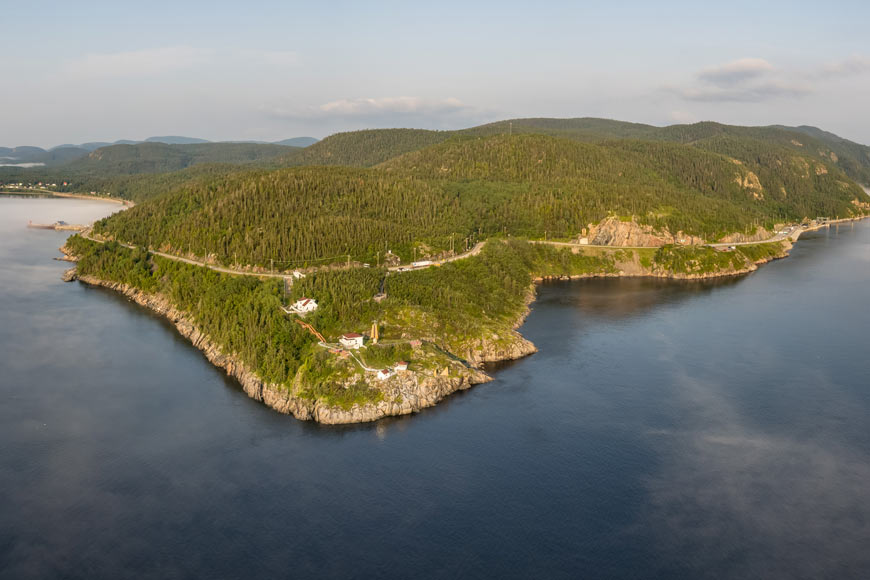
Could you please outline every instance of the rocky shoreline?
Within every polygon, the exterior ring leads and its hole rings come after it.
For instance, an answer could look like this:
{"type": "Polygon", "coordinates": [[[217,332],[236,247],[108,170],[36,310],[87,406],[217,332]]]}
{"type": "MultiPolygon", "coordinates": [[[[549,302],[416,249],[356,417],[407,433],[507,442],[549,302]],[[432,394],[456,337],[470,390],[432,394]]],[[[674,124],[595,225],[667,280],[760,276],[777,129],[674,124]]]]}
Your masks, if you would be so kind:
{"type": "Polygon", "coordinates": [[[617,263],[620,268],[617,272],[601,272],[570,275],[538,276],[534,278],[535,282],[597,278],[642,277],[650,277],[677,280],[701,280],[745,275],[757,270],[759,266],[769,262],[787,257],[793,245],[789,240],[781,240],[782,252],[778,255],[764,258],[748,263],[745,267],[737,269],[731,268],[705,273],[677,273],[660,269],[641,267],[636,261],[623,264],[617,263]]]}
{"type": "MultiPolygon", "coordinates": [[[[537,352],[537,347],[517,331],[531,311],[530,307],[536,298],[536,284],[545,280],[561,280],[600,277],[646,276],[679,279],[699,279],[739,275],[756,270],[760,264],[787,255],[792,244],[786,244],[782,256],[761,260],[748,265],[745,269],[698,275],[687,275],[650,271],[644,273],[626,272],[588,274],[571,276],[536,277],[526,296],[526,307],[513,326],[510,336],[503,337],[494,335],[489,339],[481,339],[464,353],[466,359],[472,366],[458,376],[439,374],[432,376],[411,373],[395,376],[381,384],[385,397],[377,403],[357,404],[348,409],[326,405],[318,401],[294,395],[300,385],[295,382],[290,388],[263,381],[234,354],[227,354],[195,325],[185,312],[178,310],[163,296],[144,292],[126,284],[108,281],[86,275],[78,275],[75,267],[64,272],[63,281],[78,280],[89,285],[107,288],[125,295],[132,301],[168,319],[182,335],[204,354],[210,362],[238,380],[244,392],[250,397],[281,413],[289,414],[300,420],[311,420],[326,424],[348,424],[374,421],[386,417],[410,414],[435,405],[450,394],[493,379],[479,368],[485,363],[518,359],[537,352]]],[[[75,261],[76,257],[65,246],[60,249],[67,261],[75,261]]]]}
{"type": "MultiPolygon", "coordinates": [[[[381,384],[385,396],[383,401],[361,405],[356,404],[348,409],[323,404],[319,401],[293,395],[299,385],[295,381],[291,388],[263,381],[234,354],[227,354],[195,325],[186,313],[177,309],[163,296],[144,292],[127,284],[103,280],[92,276],[78,274],[74,266],[63,273],[62,280],[69,282],[77,280],[88,285],[105,288],[121,293],[132,301],[164,317],[214,365],[223,369],[240,383],[242,390],[250,397],[281,413],[289,414],[300,420],[312,420],[324,424],[348,424],[374,421],[386,417],[410,414],[435,405],[450,394],[467,389],[474,385],[491,381],[491,377],[478,368],[466,368],[458,377],[439,374],[432,376],[414,373],[398,374],[381,384]]],[[[480,361],[469,361],[477,366],[491,360],[505,360],[521,357],[536,351],[533,344],[515,333],[520,345],[507,351],[484,350],[484,355],[480,361]]],[[[75,261],[76,257],[65,247],[59,248],[68,261],[75,261]]]]}

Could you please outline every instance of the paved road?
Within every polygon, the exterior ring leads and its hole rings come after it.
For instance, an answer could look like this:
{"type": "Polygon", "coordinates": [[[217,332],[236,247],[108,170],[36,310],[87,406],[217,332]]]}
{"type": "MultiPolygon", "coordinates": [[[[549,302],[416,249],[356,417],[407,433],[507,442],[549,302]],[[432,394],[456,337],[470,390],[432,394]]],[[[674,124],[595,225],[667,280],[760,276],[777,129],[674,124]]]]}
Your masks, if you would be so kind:
{"type": "MultiPolygon", "coordinates": [[[[168,259],[202,267],[206,267],[215,271],[228,274],[236,275],[276,278],[286,278],[291,275],[287,273],[255,272],[241,270],[210,264],[187,258],[154,250],[150,250],[151,253],[162,257],[168,259]]],[[[414,268],[410,266],[398,266],[387,268],[392,272],[400,272],[425,269],[435,265],[459,260],[478,255],[486,242],[477,243],[470,251],[427,265],[414,268]]],[[[105,243],[105,241],[92,237],[90,229],[81,233],[84,238],[97,243],[105,243]]],[[[130,249],[135,249],[135,246],[118,242],[123,246],[130,249]]]]}
{"type": "Polygon", "coordinates": [[[773,236],[765,240],[758,241],[744,242],[716,243],[705,244],[710,247],[724,247],[750,245],[782,241],[788,239],[795,241],[806,228],[799,226],[791,226],[777,233],[773,236]]]}
{"type": "Polygon", "coordinates": [[[401,272],[426,269],[433,266],[439,266],[445,263],[461,260],[469,257],[478,255],[482,249],[486,242],[482,241],[477,243],[473,248],[466,252],[440,260],[434,261],[428,265],[420,266],[402,265],[389,267],[388,270],[392,272],[401,272]]]}
{"type": "Polygon", "coordinates": [[[558,247],[598,248],[609,249],[645,249],[656,248],[656,246],[623,246],[605,245],[583,244],[572,242],[542,241],[543,240],[530,240],[530,243],[535,244],[539,244],[550,245],[558,247]]]}

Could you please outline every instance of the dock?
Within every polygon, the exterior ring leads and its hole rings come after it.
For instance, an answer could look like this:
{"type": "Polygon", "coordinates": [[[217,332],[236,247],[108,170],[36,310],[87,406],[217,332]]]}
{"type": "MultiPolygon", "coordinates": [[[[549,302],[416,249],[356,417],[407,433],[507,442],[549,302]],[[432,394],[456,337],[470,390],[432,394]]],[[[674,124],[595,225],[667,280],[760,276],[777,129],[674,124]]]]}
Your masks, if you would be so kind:
{"type": "Polygon", "coordinates": [[[35,223],[31,221],[28,221],[27,228],[67,231],[84,231],[88,226],[80,224],[70,224],[61,220],[50,224],[45,224],[35,223]]]}

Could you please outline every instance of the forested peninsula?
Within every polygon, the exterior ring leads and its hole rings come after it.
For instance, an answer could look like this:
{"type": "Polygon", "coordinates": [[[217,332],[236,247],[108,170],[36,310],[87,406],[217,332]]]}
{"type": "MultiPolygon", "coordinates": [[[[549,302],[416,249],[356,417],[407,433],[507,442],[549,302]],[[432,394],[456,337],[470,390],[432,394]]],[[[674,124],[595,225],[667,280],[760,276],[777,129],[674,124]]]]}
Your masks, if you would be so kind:
{"type": "Polygon", "coordinates": [[[452,132],[385,130],[339,134],[262,166],[242,165],[159,174],[162,191],[138,195],[136,206],[99,221],[83,236],[72,236],[62,250],[78,262],[69,277],[115,290],[168,317],[211,361],[236,377],[249,395],[284,413],[325,423],[349,423],[414,412],[435,404],[452,392],[489,380],[482,364],[529,355],[536,349],[517,332],[534,298],[536,281],[555,278],[638,276],[691,279],[743,274],[770,260],[784,257],[802,229],[870,215],[870,200],[862,189],[870,154],[788,128],[748,128],[706,124],[662,129],[602,120],[531,119],[452,132]]]}

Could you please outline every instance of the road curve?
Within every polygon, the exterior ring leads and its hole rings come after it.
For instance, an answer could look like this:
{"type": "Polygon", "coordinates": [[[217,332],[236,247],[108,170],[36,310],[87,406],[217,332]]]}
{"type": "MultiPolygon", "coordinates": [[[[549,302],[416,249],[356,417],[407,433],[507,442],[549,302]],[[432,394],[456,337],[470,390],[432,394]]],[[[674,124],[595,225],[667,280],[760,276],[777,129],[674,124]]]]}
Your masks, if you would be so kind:
{"type": "MultiPolygon", "coordinates": [[[[154,250],[149,250],[149,252],[167,259],[207,268],[218,272],[232,275],[251,276],[270,278],[286,278],[292,274],[286,273],[256,272],[235,269],[216,265],[154,250]]],[[[395,266],[387,269],[391,272],[400,272],[420,270],[436,265],[459,260],[478,255],[486,242],[478,242],[470,251],[426,265],[414,268],[410,266],[395,266]]],[[[91,229],[81,232],[82,237],[96,243],[103,243],[107,241],[92,237],[91,229]]],[[[135,249],[136,246],[119,242],[117,243],[129,249],[135,249]]]]}

